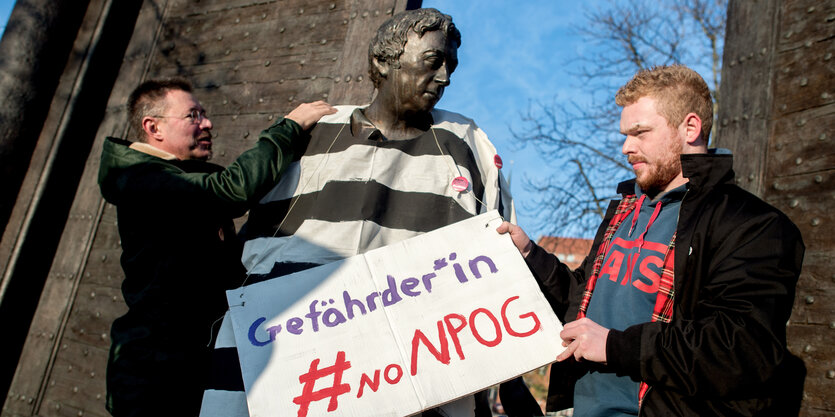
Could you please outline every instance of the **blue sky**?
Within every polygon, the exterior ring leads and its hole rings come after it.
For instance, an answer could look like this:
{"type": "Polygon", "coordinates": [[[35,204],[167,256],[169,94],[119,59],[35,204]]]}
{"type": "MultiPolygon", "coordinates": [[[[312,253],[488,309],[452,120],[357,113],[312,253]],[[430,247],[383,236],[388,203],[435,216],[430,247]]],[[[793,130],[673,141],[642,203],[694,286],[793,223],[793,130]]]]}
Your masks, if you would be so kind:
{"type": "MultiPolygon", "coordinates": [[[[459,51],[459,66],[438,107],[460,113],[475,120],[491,139],[504,161],[504,174],[511,177],[511,189],[517,202],[529,201],[532,197],[522,186],[522,177],[541,178],[553,169],[532,148],[520,149],[513,143],[510,127],[520,128],[519,118],[531,101],[549,102],[555,98],[582,98],[585,94],[577,79],[569,74],[572,60],[583,53],[583,46],[572,28],[573,24],[582,21],[584,11],[596,4],[597,0],[579,3],[566,0],[530,0],[522,1],[488,0],[471,1],[461,0],[423,0],[423,7],[434,7],[451,16],[462,34],[462,45],[459,51]]],[[[540,235],[532,214],[521,204],[517,204],[518,223],[534,238],[540,235]]],[[[0,0],[0,18],[4,28],[15,0],[0,0]]]]}
{"type": "Polygon", "coordinates": [[[2,22],[2,26],[0,26],[0,37],[5,29],[5,27],[12,9],[15,3],[15,0],[0,0],[0,22],[2,22]]]}

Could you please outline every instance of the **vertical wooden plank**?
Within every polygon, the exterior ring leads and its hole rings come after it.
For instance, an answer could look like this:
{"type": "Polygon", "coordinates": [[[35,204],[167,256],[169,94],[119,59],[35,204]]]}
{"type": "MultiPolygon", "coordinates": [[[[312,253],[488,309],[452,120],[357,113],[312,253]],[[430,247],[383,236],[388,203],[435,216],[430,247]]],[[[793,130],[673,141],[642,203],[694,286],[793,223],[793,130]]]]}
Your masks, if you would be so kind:
{"type": "Polygon", "coordinates": [[[835,126],[835,60],[831,59],[835,51],[835,3],[810,0],[781,1],[780,18],[775,30],[778,40],[773,67],[773,122],[769,148],[764,194],[765,199],[788,214],[801,230],[807,248],[802,274],[798,283],[794,309],[787,331],[791,351],[803,359],[807,369],[807,377],[804,388],[803,415],[835,414],[835,400],[832,396],[835,374],[835,301],[831,296],[835,283],[832,254],[835,250],[835,238],[831,232],[834,220],[831,214],[835,200],[835,141],[832,133],[835,126]]]}
{"type": "Polygon", "coordinates": [[[729,1],[726,34],[723,58],[722,79],[720,90],[720,105],[716,122],[718,126],[713,142],[714,146],[728,148],[735,154],[734,167],[739,185],[753,193],[761,195],[768,133],[770,124],[772,95],[770,70],[775,48],[775,35],[772,30],[775,24],[779,0],[761,0],[757,1],[729,1]]]}
{"type": "Polygon", "coordinates": [[[788,215],[800,229],[807,248],[802,272],[798,283],[793,313],[787,327],[789,349],[804,360],[807,370],[801,416],[835,415],[835,400],[831,396],[835,374],[835,300],[830,296],[835,288],[833,256],[835,239],[832,234],[832,210],[835,203],[835,141],[832,134],[835,124],[835,3],[810,0],[745,1],[730,0],[721,92],[720,129],[715,144],[733,149],[739,183],[788,215]]]}

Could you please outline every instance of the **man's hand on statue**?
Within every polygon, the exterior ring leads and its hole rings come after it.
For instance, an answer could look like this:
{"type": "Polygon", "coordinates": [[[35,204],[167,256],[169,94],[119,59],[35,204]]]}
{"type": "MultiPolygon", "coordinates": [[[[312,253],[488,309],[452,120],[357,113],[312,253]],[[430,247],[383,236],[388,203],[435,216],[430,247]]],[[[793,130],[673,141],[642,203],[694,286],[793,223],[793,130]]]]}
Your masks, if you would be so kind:
{"type": "Polygon", "coordinates": [[[586,317],[566,324],[560,335],[563,340],[563,346],[568,347],[565,351],[557,356],[557,361],[562,361],[572,356],[579,361],[583,359],[604,364],[607,362],[606,351],[606,344],[609,330],[601,326],[586,317]]]}
{"type": "Polygon", "coordinates": [[[308,130],[314,126],[324,115],[336,113],[337,110],[332,106],[322,100],[309,103],[303,103],[290,112],[285,118],[292,120],[300,125],[303,130],[308,130]]]}
{"type": "Polygon", "coordinates": [[[499,234],[509,233],[512,241],[525,259],[532,249],[533,244],[525,232],[518,226],[506,221],[505,221],[496,229],[499,234]]]}

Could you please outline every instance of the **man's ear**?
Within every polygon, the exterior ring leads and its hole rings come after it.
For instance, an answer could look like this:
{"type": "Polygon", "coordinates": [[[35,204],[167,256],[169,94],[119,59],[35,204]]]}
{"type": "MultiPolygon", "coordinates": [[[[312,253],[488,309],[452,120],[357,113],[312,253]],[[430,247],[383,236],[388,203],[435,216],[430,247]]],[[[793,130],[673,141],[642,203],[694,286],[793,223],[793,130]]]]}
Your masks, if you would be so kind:
{"type": "Polygon", "coordinates": [[[372,64],[378,72],[383,78],[387,78],[390,71],[390,64],[386,61],[382,61],[375,57],[376,58],[372,58],[372,64]]]}
{"type": "Polygon", "coordinates": [[[683,131],[686,143],[691,146],[704,146],[702,135],[702,122],[700,117],[694,113],[688,113],[685,117],[683,122],[680,127],[683,131]]]}
{"type": "Polygon", "coordinates": [[[142,125],[144,133],[149,140],[162,141],[163,137],[157,119],[149,116],[147,116],[142,119],[142,125]]]}

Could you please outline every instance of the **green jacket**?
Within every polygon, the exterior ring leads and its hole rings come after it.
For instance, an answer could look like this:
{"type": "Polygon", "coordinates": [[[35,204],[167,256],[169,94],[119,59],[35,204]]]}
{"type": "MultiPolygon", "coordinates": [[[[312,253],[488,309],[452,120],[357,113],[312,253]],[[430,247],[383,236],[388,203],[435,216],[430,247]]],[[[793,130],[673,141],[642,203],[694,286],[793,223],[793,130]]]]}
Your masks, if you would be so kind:
{"type": "Polygon", "coordinates": [[[232,220],[242,215],[278,182],[281,174],[296,156],[302,155],[309,139],[299,125],[288,119],[281,120],[262,132],[255,146],[245,152],[227,168],[199,160],[167,160],[130,148],[131,142],[109,137],[104,143],[99,174],[99,186],[105,199],[116,206],[122,250],[121,264],[125,274],[121,289],[129,311],[112,323],[112,344],[108,368],[108,408],[132,408],[137,406],[118,399],[120,392],[131,391],[134,397],[140,380],[152,387],[158,387],[174,378],[182,384],[183,374],[190,376],[202,392],[203,368],[208,368],[213,323],[222,317],[227,307],[225,291],[241,284],[245,273],[240,263],[240,248],[232,220]]]}

